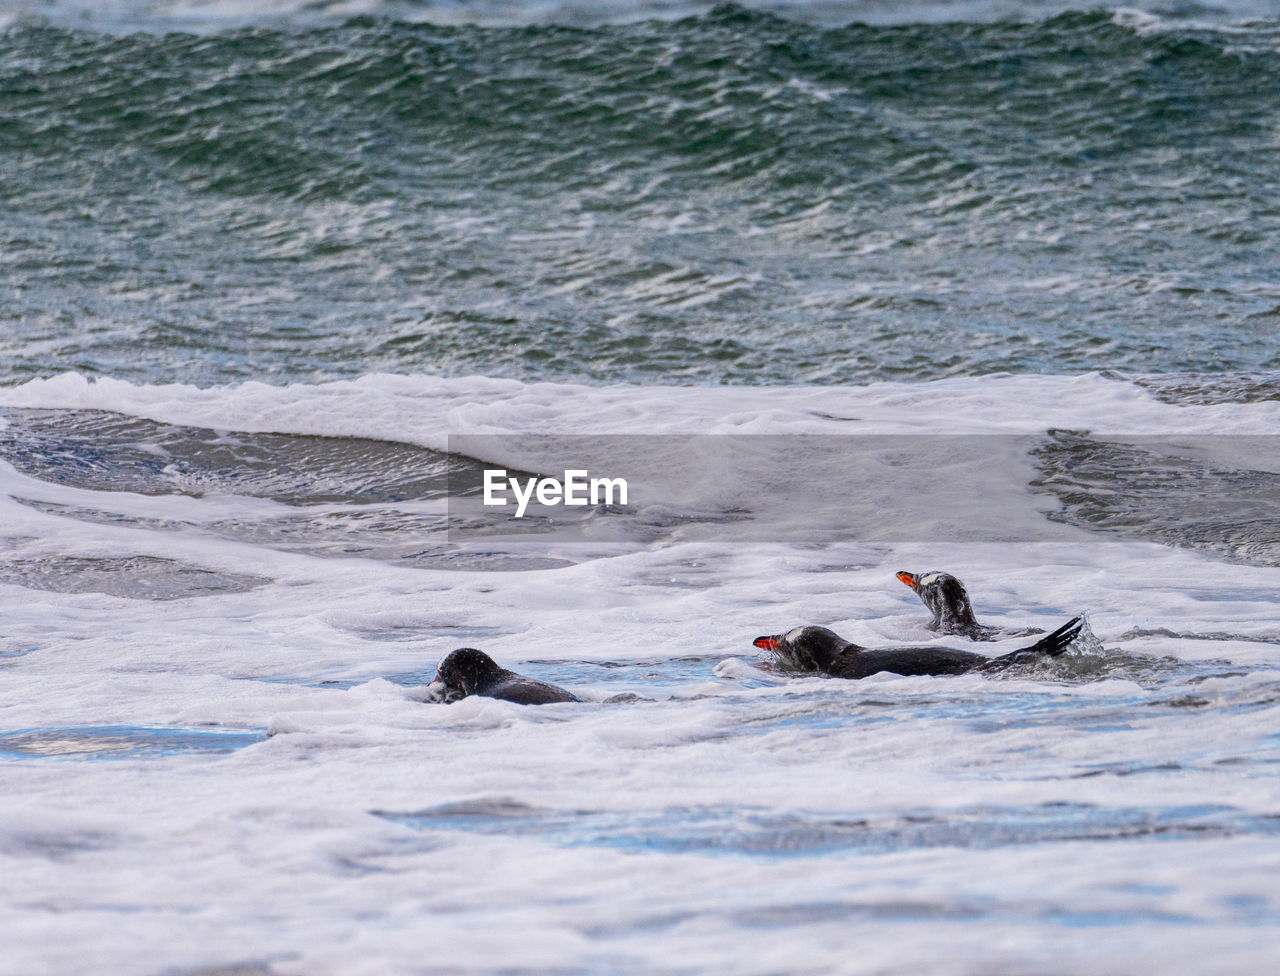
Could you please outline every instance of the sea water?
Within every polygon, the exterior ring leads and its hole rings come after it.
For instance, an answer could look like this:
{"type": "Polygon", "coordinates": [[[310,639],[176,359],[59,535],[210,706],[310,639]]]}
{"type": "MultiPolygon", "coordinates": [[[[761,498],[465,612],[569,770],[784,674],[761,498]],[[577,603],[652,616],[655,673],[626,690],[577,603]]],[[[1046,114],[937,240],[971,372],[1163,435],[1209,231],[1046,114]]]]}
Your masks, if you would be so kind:
{"type": "Polygon", "coordinates": [[[1097,10],[1052,3],[654,3],[7,4],[0,42],[0,317],[0,972],[165,976],[468,973],[1254,973],[1280,963],[1280,560],[1277,221],[1280,4],[1097,10]],[[837,680],[774,669],[753,638],[814,622],[863,645],[939,643],[998,655],[1029,642],[938,637],[898,569],[956,573],[983,623],[1046,630],[1086,613],[1087,632],[1063,657],[1001,674],[837,680]],[[636,457],[640,437],[671,445],[666,496],[595,510],[578,537],[469,530],[456,485],[488,466],[559,476],[555,443],[585,444],[585,467],[636,457]],[[729,444],[902,442],[847,477],[790,457],[758,482],[698,480],[692,438],[729,444]],[[425,693],[440,658],[461,645],[583,699],[533,708],[479,697],[438,705],[425,693]],[[879,506],[900,525],[905,491],[873,494],[925,435],[945,438],[921,478],[987,518],[958,523],[944,504],[887,538],[865,529],[879,506]],[[1020,447],[975,496],[974,445],[1020,447]]]}

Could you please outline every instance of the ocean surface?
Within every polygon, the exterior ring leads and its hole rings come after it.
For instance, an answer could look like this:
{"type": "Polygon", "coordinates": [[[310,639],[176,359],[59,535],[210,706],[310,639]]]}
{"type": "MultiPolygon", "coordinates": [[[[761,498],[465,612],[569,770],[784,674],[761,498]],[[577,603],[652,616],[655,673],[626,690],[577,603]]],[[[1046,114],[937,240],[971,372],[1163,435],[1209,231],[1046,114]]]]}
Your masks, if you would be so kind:
{"type": "Polygon", "coordinates": [[[1280,2],[1154,3],[1139,9],[1007,0],[798,0],[722,5],[666,0],[203,2],[0,0],[0,925],[0,973],[28,976],[416,976],[420,974],[1201,974],[1274,972],[1280,959],[1280,2]],[[937,643],[1000,655],[1029,641],[939,638],[896,570],[956,573],[984,623],[1049,631],[1080,613],[1088,627],[1065,656],[1001,674],[835,680],[776,669],[752,639],[812,622],[865,645],[937,643]],[[572,535],[473,520],[482,469],[560,476],[566,452],[595,474],[618,464],[653,475],[626,504],[584,511],[572,535]],[[583,701],[532,708],[479,697],[438,705],[426,692],[440,658],[459,645],[575,692],[583,701]]]}

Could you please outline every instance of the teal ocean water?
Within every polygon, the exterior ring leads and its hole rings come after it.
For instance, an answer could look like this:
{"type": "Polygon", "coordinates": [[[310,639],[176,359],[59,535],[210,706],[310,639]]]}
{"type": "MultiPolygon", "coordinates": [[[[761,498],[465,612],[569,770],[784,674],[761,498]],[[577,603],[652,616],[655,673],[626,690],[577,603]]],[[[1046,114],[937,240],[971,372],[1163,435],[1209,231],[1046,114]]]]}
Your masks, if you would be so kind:
{"type": "MultiPolygon", "coordinates": [[[[387,372],[677,384],[846,384],[1008,372],[1265,372],[1280,369],[1275,333],[1280,309],[1280,23],[1253,7],[1175,17],[1010,4],[1040,19],[834,25],[840,15],[885,20],[887,7],[852,4],[777,9],[621,7],[620,23],[536,5],[369,7],[376,15],[342,19],[334,9],[253,16],[237,6],[161,11],[143,4],[87,13],[51,6],[12,18],[0,37],[0,244],[5,301],[0,309],[0,383],[70,371],[148,382],[306,381],[387,372]],[[484,25],[454,23],[470,10],[484,25]]],[[[940,5],[898,13],[975,15],[981,5],[940,5]]]]}

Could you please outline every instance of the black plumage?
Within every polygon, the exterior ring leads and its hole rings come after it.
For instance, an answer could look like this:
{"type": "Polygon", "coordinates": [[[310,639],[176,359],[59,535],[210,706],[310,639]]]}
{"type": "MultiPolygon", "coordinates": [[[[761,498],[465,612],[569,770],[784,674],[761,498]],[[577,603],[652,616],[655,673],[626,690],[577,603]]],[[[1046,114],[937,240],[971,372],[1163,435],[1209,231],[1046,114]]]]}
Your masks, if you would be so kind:
{"type": "Polygon", "coordinates": [[[482,651],[474,648],[460,648],[453,651],[440,662],[435,679],[428,688],[435,695],[448,703],[472,695],[500,699],[521,704],[540,704],[581,701],[576,696],[558,686],[526,677],[501,667],[482,651]]]}
{"type": "Polygon", "coordinates": [[[933,571],[917,574],[900,570],[895,577],[913,589],[933,615],[927,629],[938,633],[963,636],[976,641],[990,641],[1001,637],[1024,636],[1041,633],[1038,629],[1009,630],[982,624],[977,621],[966,589],[958,578],[945,572],[933,571]]]}
{"type": "Polygon", "coordinates": [[[944,675],[980,671],[986,673],[998,672],[1012,665],[1031,662],[1042,656],[1056,656],[1064,653],[1082,629],[1081,617],[1076,617],[1032,645],[992,658],[960,649],[925,645],[881,648],[866,648],[845,640],[828,628],[817,626],[800,626],[784,634],[756,638],[755,646],[771,651],[784,663],[799,670],[820,672],[834,677],[856,679],[884,671],[904,675],[944,675]]]}

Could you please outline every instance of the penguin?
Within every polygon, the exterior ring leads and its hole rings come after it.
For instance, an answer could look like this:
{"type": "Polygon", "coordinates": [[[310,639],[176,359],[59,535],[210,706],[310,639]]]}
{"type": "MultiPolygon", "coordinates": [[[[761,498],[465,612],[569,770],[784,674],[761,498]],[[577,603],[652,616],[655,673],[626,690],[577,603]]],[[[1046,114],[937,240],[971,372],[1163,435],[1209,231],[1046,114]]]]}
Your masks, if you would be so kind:
{"type": "Polygon", "coordinates": [[[1076,617],[1033,644],[994,658],[955,648],[932,646],[913,646],[866,648],[845,640],[828,628],[817,626],[801,626],[779,635],[758,637],[753,643],[757,647],[775,653],[781,661],[800,670],[820,672],[837,678],[858,679],[884,671],[902,675],[945,675],[971,672],[996,673],[1014,665],[1032,662],[1043,656],[1053,657],[1064,653],[1081,631],[1082,618],[1076,617]]]}
{"type": "Polygon", "coordinates": [[[579,698],[562,688],[526,677],[500,667],[486,653],[474,648],[458,648],[447,655],[439,664],[436,677],[427,688],[433,699],[449,703],[473,694],[523,704],[542,704],[562,702],[580,702],[579,698]]]}
{"type": "Polygon", "coordinates": [[[976,619],[965,587],[954,575],[934,570],[919,574],[899,570],[895,575],[902,583],[911,587],[934,616],[927,626],[929,630],[943,634],[963,636],[976,641],[988,641],[1011,636],[1029,636],[1043,632],[1035,628],[1012,630],[980,624],[976,619]]]}

